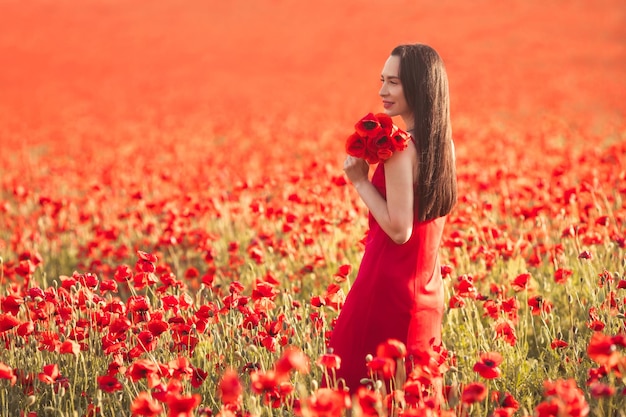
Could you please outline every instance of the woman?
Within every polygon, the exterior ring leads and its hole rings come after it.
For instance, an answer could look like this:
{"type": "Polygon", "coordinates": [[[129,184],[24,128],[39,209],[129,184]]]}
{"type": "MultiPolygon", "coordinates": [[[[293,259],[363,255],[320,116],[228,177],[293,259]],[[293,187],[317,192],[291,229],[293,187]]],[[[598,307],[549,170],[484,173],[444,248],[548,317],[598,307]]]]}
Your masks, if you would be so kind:
{"type": "Polygon", "coordinates": [[[376,353],[376,346],[388,339],[397,339],[406,344],[409,357],[419,351],[428,351],[430,347],[441,343],[441,327],[444,308],[443,291],[438,252],[446,216],[456,203],[456,179],[450,119],[448,83],[444,64],[435,50],[423,44],[397,46],[391,53],[382,70],[380,94],[385,113],[391,117],[400,116],[412,137],[408,147],[378,165],[370,181],[368,177],[369,165],[363,159],[347,156],[343,169],[369,211],[369,231],[359,272],[338,318],[329,345],[342,360],[337,375],[352,392],[356,391],[362,378],[368,378],[365,356],[376,353]]]}

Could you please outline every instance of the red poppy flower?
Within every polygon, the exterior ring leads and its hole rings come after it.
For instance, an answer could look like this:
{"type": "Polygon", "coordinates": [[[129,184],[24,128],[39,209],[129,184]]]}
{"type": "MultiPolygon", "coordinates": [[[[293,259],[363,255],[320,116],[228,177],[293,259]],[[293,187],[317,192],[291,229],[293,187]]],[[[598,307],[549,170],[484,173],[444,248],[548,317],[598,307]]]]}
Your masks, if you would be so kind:
{"type": "Polygon", "coordinates": [[[503,361],[503,357],[497,352],[489,352],[481,354],[479,362],[475,363],[473,370],[481,375],[483,378],[490,379],[498,378],[502,374],[498,366],[503,361]]]}
{"type": "Polygon", "coordinates": [[[143,289],[147,286],[152,286],[158,282],[157,276],[151,272],[143,271],[134,275],[132,279],[133,283],[133,287],[137,290],[143,289]]]}
{"type": "Polygon", "coordinates": [[[35,329],[34,323],[32,321],[28,321],[23,323],[18,326],[16,331],[19,336],[26,337],[34,333],[35,329]]]}
{"type": "Polygon", "coordinates": [[[507,313],[507,316],[511,321],[516,322],[518,318],[519,303],[516,297],[510,297],[510,298],[502,300],[501,308],[503,312],[507,313]]]}
{"type": "MultiPolygon", "coordinates": [[[[339,186],[343,186],[347,185],[347,181],[345,177],[341,175],[336,175],[331,178],[331,181],[334,185],[339,186]]],[[[351,153],[352,152],[348,152],[346,153],[353,154],[358,154],[358,152],[354,151],[351,153]]]]}
{"type": "Polygon", "coordinates": [[[272,370],[266,372],[260,371],[253,371],[250,375],[250,379],[252,391],[258,394],[262,394],[268,391],[274,390],[277,385],[278,385],[279,381],[277,378],[276,373],[272,370]]]}
{"type": "MultiPolygon", "coordinates": [[[[184,351],[191,355],[199,342],[199,338],[188,332],[181,333],[173,332],[172,337],[175,343],[174,348],[178,351],[184,351]]],[[[183,327],[191,327],[186,325],[183,327]]]]}
{"type": "Polygon", "coordinates": [[[137,272],[144,273],[153,273],[156,271],[156,267],[155,263],[142,259],[138,259],[135,265],[135,269],[137,272]]]}
{"type": "Polygon", "coordinates": [[[125,334],[130,328],[132,324],[127,318],[123,317],[119,317],[112,321],[109,327],[109,334],[115,335],[115,337],[119,337],[119,335],[125,334]]]}
{"type": "Polygon", "coordinates": [[[612,337],[596,331],[593,335],[589,343],[587,353],[589,357],[597,363],[610,369],[619,362],[620,352],[617,350],[612,337]]]}
{"type": "Polygon", "coordinates": [[[287,377],[292,370],[303,373],[309,373],[309,358],[297,347],[288,347],[283,353],[280,359],[275,364],[274,368],[279,378],[283,377],[287,377]]]}
{"type": "Polygon", "coordinates": [[[558,408],[558,412],[553,415],[564,415],[574,417],[582,417],[587,416],[590,410],[589,406],[582,391],[573,379],[568,380],[544,381],[544,395],[550,400],[551,408],[556,404],[558,408]]]}
{"type": "Polygon", "coordinates": [[[196,407],[200,404],[201,398],[199,394],[185,395],[178,394],[174,394],[167,397],[168,417],[193,417],[193,412],[196,407]]]}
{"type": "Polygon", "coordinates": [[[553,349],[564,348],[569,346],[570,345],[566,342],[562,340],[558,339],[554,339],[551,344],[551,348],[553,349]]]}
{"type": "Polygon", "coordinates": [[[143,296],[130,296],[127,302],[128,311],[132,312],[141,311],[146,311],[150,309],[150,306],[147,298],[143,296]]]}
{"type": "Polygon", "coordinates": [[[401,151],[407,147],[407,143],[410,137],[407,133],[393,125],[391,118],[383,113],[375,114],[369,113],[356,123],[355,128],[355,132],[346,139],[345,149],[348,154],[365,160],[372,164],[388,159],[396,151],[401,151]]]}
{"type": "Polygon", "coordinates": [[[483,317],[490,317],[493,319],[498,319],[500,316],[501,305],[500,303],[495,301],[496,300],[486,300],[483,304],[482,306],[485,311],[483,315],[483,317]]]}
{"type": "Polygon", "coordinates": [[[609,397],[614,395],[616,391],[615,387],[599,382],[595,382],[590,385],[590,394],[595,398],[605,397],[609,397]]]}
{"type": "Polygon", "coordinates": [[[503,408],[496,408],[490,415],[490,417],[511,417],[515,414],[516,410],[511,408],[507,408],[501,407],[503,408]]]}
{"type": "Polygon", "coordinates": [[[97,377],[97,382],[100,389],[106,392],[111,393],[121,390],[123,387],[119,380],[113,376],[106,375],[97,377]]]}
{"type": "Polygon", "coordinates": [[[394,127],[393,121],[391,117],[384,113],[376,113],[375,116],[382,130],[386,132],[392,132],[392,131],[394,127]]]}
{"type": "Polygon", "coordinates": [[[114,293],[118,292],[118,286],[116,281],[112,280],[103,280],[100,284],[99,288],[100,288],[101,293],[104,294],[108,291],[110,291],[114,293]]]}
{"type": "Polygon", "coordinates": [[[15,327],[20,323],[19,321],[16,317],[11,314],[0,314],[0,333],[5,332],[15,327]]]}
{"type": "Polygon", "coordinates": [[[341,287],[338,284],[332,283],[328,285],[322,304],[327,306],[337,311],[342,307],[345,300],[345,296],[341,287]]]}
{"type": "Polygon", "coordinates": [[[460,297],[476,299],[478,293],[475,287],[473,282],[474,278],[470,275],[465,274],[458,277],[456,282],[454,286],[456,292],[460,297]]]}
{"type": "Polygon", "coordinates": [[[148,331],[154,335],[154,336],[158,336],[165,332],[169,328],[169,324],[166,322],[160,319],[152,318],[147,324],[148,331]]]}
{"type": "Polygon", "coordinates": [[[133,272],[131,268],[129,266],[125,265],[119,265],[116,269],[116,271],[114,275],[114,279],[115,281],[120,283],[128,281],[132,279],[133,277],[133,272]]]}
{"type": "Polygon", "coordinates": [[[464,299],[460,296],[456,294],[451,297],[450,298],[448,305],[450,309],[459,308],[463,308],[466,304],[464,299]]]}
{"type": "Polygon", "coordinates": [[[196,268],[192,266],[185,271],[184,276],[185,278],[190,280],[193,279],[198,278],[200,275],[200,273],[197,268],[196,268]]]}
{"type": "Polygon", "coordinates": [[[528,273],[523,273],[519,275],[513,280],[512,284],[512,288],[517,292],[524,291],[522,290],[528,289],[530,283],[531,275],[528,273]]]}
{"type": "Polygon", "coordinates": [[[169,310],[173,311],[174,315],[179,313],[178,304],[179,306],[179,298],[174,295],[170,294],[168,295],[162,296],[160,299],[163,304],[163,306],[166,311],[169,310]]]}
{"type": "Polygon", "coordinates": [[[289,381],[283,381],[274,389],[276,390],[266,392],[264,396],[264,403],[270,405],[274,408],[278,408],[283,405],[290,395],[294,392],[295,388],[289,381]]]}
{"type": "Polygon", "coordinates": [[[373,140],[368,144],[371,149],[372,154],[377,158],[372,160],[378,159],[383,161],[389,158],[393,153],[394,149],[393,144],[390,139],[387,135],[383,135],[373,140]]]}
{"type": "Polygon", "coordinates": [[[1,308],[3,312],[9,313],[15,316],[19,313],[19,309],[24,303],[24,298],[19,296],[13,295],[9,295],[9,296],[2,298],[0,302],[1,308]]]}
{"type": "Polygon", "coordinates": [[[561,268],[560,268],[555,271],[554,275],[554,279],[556,283],[560,284],[564,284],[573,273],[573,271],[567,269],[561,268]]]}
{"type": "Polygon", "coordinates": [[[446,278],[450,276],[453,271],[453,267],[450,265],[441,265],[441,272],[442,278],[446,278]]]}
{"type": "Polygon", "coordinates": [[[507,392],[494,391],[492,395],[492,400],[502,408],[511,410],[515,411],[519,409],[519,403],[513,396],[513,395],[507,392]]]}
{"type": "Polygon", "coordinates": [[[341,358],[337,355],[331,353],[327,353],[320,356],[316,363],[321,366],[328,370],[335,369],[339,369],[341,365],[341,358]]]}
{"type": "Polygon", "coordinates": [[[258,300],[262,298],[267,298],[271,300],[274,300],[279,292],[276,287],[276,286],[270,283],[266,282],[261,282],[256,284],[256,288],[252,292],[251,296],[254,301],[258,300]]]}
{"type": "Polygon", "coordinates": [[[38,337],[39,349],[51,352],[57,352],[61,344],[59,340],[59,334],[55,332],[47,331],[39,333],[38,337]]]}
{"type": "Polygon", "coordinates": [[[195,388],[197,388],[201,386],[204,382],[208,376],[208,372],[203,370],[203,369],[198,368],[194,368],[190,383],[195,388]]]}
{"type": "Polygon", "coordinates": [[[43,372],[38,373],[38,379],[42,382],[47,384],[51,384],[55,382],[61,376],[57,364],[49,364],[43,366],[43,372]]]}
{"type": "Polygon", "coordinates": [[[10,381],[11,381],[11,386],[15,385],[17,378],[13,369],[7,365],[1,362],[0,363],[0,379],[6,379],[10,381]]]}
{"type": "Polygon", "coordinates": [[[405,132],[401,130],[394,126],[391,133],[390,138],[394,150],[401,151],[408,147],[408,141],[410,140],[410,136],[405,132]]]}
{"type": "Polygon", "coordinates": [[[74,287],[75,287],[78,281],[77,280],[74,276],[70,277],[65,275],[60,275],[59,278],[61,282],[61,287],[70,290],[74,287]]]}
{"type": "Polygon", "coordinates": [[[67,340],[61,344],[59,352],[65,354],[72,354],[77,355],[79,354],[81,349],[80,344],[75,341],[71,340],[67,340]]]}
{"type": "Polygon", "coordinates": [[[405,345],[401,341],[394,339],[388,339],[387,341],[382,343],[377,346],[376,356],[389,358],[394,359],[399,359],[404,358],[407,354],[407,350],[405,345]]]}
{"type": "Polygon", "coordinates": [[[551,399],[542,402],[535,407],[536,417],[559,417],[559,403],[555,399],[551,399]]]}
{"type": "Polygon", "coordinates": [[[368,417],[377,417],[381,415],[382,401],[382,397],[380,393],[381,392],[373,391],[363,386],[360,386],[357,391],[357,399],[363,416],[368,417]]]}
{"type": "Polygon", "coordinates": [[[367,363],[367,367],[376,374],[376,373],[380,373],[384,378],[391,378],[395,375],[396,369],[396,361],[392,359],[385,357],[374,357],[371,361],[367,363]]]}
{"type": "Polygon", "coordinates": [[[483,401],[486,397],[488,392],[486,386],[479,382],[475,382],[469,384],[463,389],[461,397],[462,402],[466,404],[470,404],[483,401]]]}
{"type": "Polygon", "coordinates": [[[96,275],[91,273],[80,274],[75,272],[73,275],[75,279],[83,285],[83,286],[88,288],[92,290],[96,288],[100,282],[100,281],[96,275]]]}
{"type": "MultiPolygon", "coordinates": [[[[169,303],[173,306],[172,310],[177,314],[179,310],[179,307],[184,310],[193,305],[193,299],[190,294],[186,292],[182,292],[178,297],[173,296],[176,301],[173,300],[169,303]]],[[[162,297],[164,298],[168,296],[162,297]]]]}
{"type": "Polygon", "coordinates": [[[626,348],[626,334],[622,333],[620,333],[613,336],[612,335],[612,340],[615,345],[624,348],[626,348]]]}
{"type": "Polygon", "coordinates": [[[28,294],[33,300],[37,301],[41,301],[45,298],[45,294],[43,290],[41,288],[37,287],[32,287],[28,290],[28,294]]]}
{"type": "Polygon", "coordinates": [[[156,263],[158,259],[156,255],[139,250],[138,249],[137,254],[140,260],[147,261],[147,262],[156,263]]]}
{"type": "Polygon", "coordinates": [[[373,139],[379,136],[382,130],[382,128],[379,119],[373,113],[369,113],[366,115],[356,123],[354,127],[357,134],[358,134],[362,137],[369,139],[373,139]]]}
{"type": "Polygon", "coordinates": [[[218,394],[224,404],[233,404],[238,405],[242,402],[243,387],[237,374],[234,370],[230,369],[225,372],[220,381],[218,388],[218,394]]]}
{"type": "Polygon", "coordinates": [[[140,392],[136,398],[132,401],[130,409],[131,413],[133,417],[137,416],[154,417],[158,416],[163,410],[162,406],[150,396],[150,394],[146,392],[140,392]]]}
{"type": "Polygon", "coordinates": [[[157,400],[161,402],[167,402],[168,398],[173,395],[177,395],[182,393],[183,389],[182,383],[177,379],[170,379],[167,384],[160,382],[153,387],[151,393],[153,397],[157,400]]]}
{"type": "Polygon", "coordinates": [[[243,284],[242,284],[238,281],[233,281],[229,286],[229,292],[232,294],[241,294],[245,288],[243,284]]]}
{"type": "Polygon", "coordinates": [[[150,320],[150,306],[147,299],[143,296],[130,296],[127,302],[128,307],[128,311],[132,313],[132,318],[134,323],[138,323],[150,320]]]}
{"type": "Polygon", "coordinates": [[[209,302],[206,304],[204,304],[199,307],[194,314],[197,317],[203,320],[216,324],[219,320],[219,314],[218,316],[219,308],[215,303],[209,302]]]}
{"type": "Polygon", "coordinates": [[[542,296],[538,295],[528,299],[528,305],[533,315],[539,315],[543,312],[548,314],[552,311],[553,305],[549,300],[545,300],[542,296]]]}
{"type": "Polygon", "coordinates": [[[587,385],[589,385],[594,382],[596,382],[602,378],[608,375],[609,370],[604,366],[602,365],[597,368],[591,368],[587,371],[589,376],[587,380],[587,385]]]}
{"type": "Polygon", "coordinates": [[[341,417],[345,409],[351,406],[349,394],[328,388],[320,388],[307,398],[304,402],[303,408],[307,409],[305,414],[309,417],[341,417]]]}
{"type": "Polygon", "coordinates": [[[193,368],[190,363],[188,358],[183,356],[179,356],[179,357],[169,362],[168,366],[171,371],[171,375],[175,378],[180,379],[185,379],[190,378],[193,373],[193,368]]]}
{"type": "Polygon", "coordinates": [[[18,265],[15,269],[15,272],[19,275],[23,277],[26,277],[31,275],[35,272],[36,268],[36,264],[32,263],[30,259],[26,260],[24,260],[20,261],[18,265]]]}
{"type": "Polygon", "coordinates": [[[124,361],[121,355],[115,355],[113,359],[109,365],[107,369],[107,375],[112,376],[113,376],[120,372],[123,373],[126,371],[126,367],[124,365],[124,361]]]}
{"type": "Polygon", "coordinates": [[[153,387],[160,382],[160,369],[158,365],[154,362],[147,359],[138,359],[132,364],[128,368],[125,375],[135,382],[141,379],[146,378],[148,382],[148,387],[153,387]]]}
{"type": "Polygon", "coordinates": [[[515,329],[509,321],[502,321],[497,323],[495,327],[496,337],[500,337],[506,341],[509,345],[514,346],[517,341],[517,337],[515,329]]]}
{"type": "Polygon", "coordinates": [[[592,319],[586,323],[587,327],[596,332],[601,332],[606,327],[605,323],[598,319],[592,319]]]}
{"type": "Polygon", "coordinates": [[[434,379],[432,373],[430,373],[428,368],[423,366],[418,366],[413,368],[407,380],[402,387],[406,403],[412,406],[418,406],[422,403],[424,398],[428,395],[428,388],[432,385],[431,383],[434,379]]]}
{"type": "MultiPolygon", "coordinates": [[[[252,246],[247,249],[248,254],[252,260],[254,260],[257,265],[261,265],[264,263],[264,259],[265,255],[263,251],[264,250],[257,246],[252,246]]],[[[287,223],[284,224],[287,225],[287,223]]]]}
{"type": "Polygon", "coordinates": [[[345,264],[340,266],[334,276],[335,278],[335,282],[339,282],[338,283],[346,281],[348,276],[352,270],[352,266],[349,264],[345,264]]]}

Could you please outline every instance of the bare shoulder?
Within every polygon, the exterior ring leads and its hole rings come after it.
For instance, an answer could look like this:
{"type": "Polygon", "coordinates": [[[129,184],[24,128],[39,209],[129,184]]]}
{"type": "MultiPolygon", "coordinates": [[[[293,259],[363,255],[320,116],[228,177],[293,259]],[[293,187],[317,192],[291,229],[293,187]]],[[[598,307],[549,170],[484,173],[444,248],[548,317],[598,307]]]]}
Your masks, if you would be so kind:
{"type": "Polygon", "coordinates": [[[385,162],[386,166],[391,165],[406,165],[404,164],[414,165],[416,161],[417,151],[416,147],[413,141],[409,141],[406,148],[403,150],[394,152],[392,156],[385,162]]]}
{"type": "Polygon", "coordinates": [[[396,151],[390,158],[385,161],[385,172],[392,175],[399,174],[403,172],[408,173],[415,179],[417,171],[417,150],[415,144],[411,141],[409,141],[407,148],[401,151],[396,151]]]}

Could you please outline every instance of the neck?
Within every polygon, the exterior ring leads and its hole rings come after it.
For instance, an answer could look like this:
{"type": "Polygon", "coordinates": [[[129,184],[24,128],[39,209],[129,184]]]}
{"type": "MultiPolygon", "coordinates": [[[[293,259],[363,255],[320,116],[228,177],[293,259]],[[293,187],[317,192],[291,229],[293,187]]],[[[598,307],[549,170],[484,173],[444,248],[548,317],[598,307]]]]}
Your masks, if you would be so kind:
{"type": "Polygon", "coordinates": [[[407,128],[406,129],[407,132],[413,132],[414,130],[414,121],[412,117],[411,118],[407,117],[403,117],[403,119],[404,123],[407,128]]]}

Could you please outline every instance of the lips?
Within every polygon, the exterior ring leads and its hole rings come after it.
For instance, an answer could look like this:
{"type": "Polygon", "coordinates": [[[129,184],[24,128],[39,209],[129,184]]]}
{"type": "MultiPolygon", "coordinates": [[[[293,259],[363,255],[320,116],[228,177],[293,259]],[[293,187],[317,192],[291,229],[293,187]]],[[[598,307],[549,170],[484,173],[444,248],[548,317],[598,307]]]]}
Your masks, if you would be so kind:
{"type": "Polygon", "coordinates": [[[386,109],[390,108],[393,104],[393,102],[387,101],[383,101],[382,104],[383,102],[383,107],[386,109]]]}

